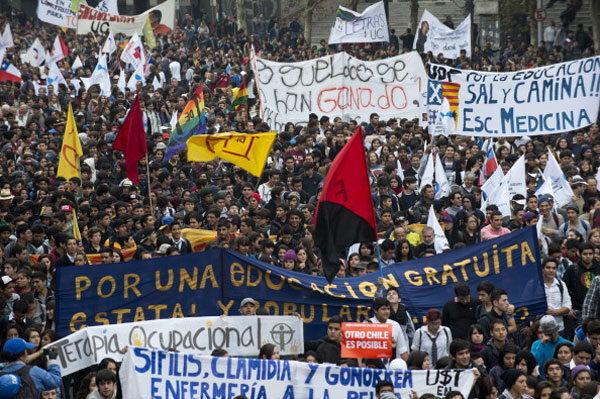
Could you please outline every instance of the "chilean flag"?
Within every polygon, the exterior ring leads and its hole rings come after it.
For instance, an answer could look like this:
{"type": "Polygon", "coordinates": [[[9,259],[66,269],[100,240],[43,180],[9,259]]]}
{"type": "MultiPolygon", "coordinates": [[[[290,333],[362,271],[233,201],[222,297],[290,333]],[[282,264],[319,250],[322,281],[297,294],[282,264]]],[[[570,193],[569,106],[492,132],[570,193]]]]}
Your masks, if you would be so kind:
{"type": "Polygon", "coordinates": [[[64,58],[68,55],[68,48],[65,44],[61,36],[57,35],[53,44],[52,49],[50,53],[50,63],[59,61],[64,58]]]}
{"type": "Polygon", "coordinates": [[[498,164],[493,148],[493,142],[489,138],[484,144],[482,149],[486,152],[486,156],[484,160],[480,174],[479,182],[481,186],[493,172],[498,168],[498,164]]]}
{"type": "Polygon", "coordinates": [[[0,64],[0,81],[22,82],[21,73],[18,68],[17,68],[6,60],[0,64]]]}

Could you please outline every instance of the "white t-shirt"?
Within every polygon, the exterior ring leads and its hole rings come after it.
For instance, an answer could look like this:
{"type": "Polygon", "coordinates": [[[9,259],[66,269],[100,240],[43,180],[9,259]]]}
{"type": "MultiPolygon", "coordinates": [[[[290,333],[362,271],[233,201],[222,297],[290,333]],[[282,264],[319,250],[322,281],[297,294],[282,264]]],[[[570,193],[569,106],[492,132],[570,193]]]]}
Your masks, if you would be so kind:
{"type": "Polygon", "coordinates": [[[171,73],[171,77],[175,79],[179,82],[181,82],[181,66],[179,62],[177,61],[173,61],[169,63],[169,69],[171,73]]]}

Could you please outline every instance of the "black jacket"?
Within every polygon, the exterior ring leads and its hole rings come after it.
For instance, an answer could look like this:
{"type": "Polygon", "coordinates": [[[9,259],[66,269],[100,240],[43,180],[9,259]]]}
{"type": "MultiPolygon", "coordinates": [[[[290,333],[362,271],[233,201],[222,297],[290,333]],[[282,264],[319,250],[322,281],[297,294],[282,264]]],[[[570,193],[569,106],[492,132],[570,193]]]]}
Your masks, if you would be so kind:
{"type": "Polygon", "coordinates": [[[329,340],[327,336],[326,336],[318,340],[305,342],[305,352],[311,350],[316,352],[321,363],[328,363],[335,364],[339,365],[341,356],[341,345],[340,343],[329,340]]]}

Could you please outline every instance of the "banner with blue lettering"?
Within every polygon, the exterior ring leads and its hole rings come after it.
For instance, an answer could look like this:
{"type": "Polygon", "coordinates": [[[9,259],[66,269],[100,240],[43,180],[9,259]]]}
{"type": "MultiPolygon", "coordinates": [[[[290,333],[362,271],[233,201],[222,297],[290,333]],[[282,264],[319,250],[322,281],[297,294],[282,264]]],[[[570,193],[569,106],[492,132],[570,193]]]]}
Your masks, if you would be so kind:
{"type": "Polygon", "coordinates": [[[515,72],[501,73],[454,69],[443,65],[427,64],[429,77],[427,93],[428,123],[431,127],[435,125],[443,99],[447,98],[455,120],[454,133],[475,136],[498,137],[517,137],[525,135],[547,135],[576,130],[590,125],[597,120],[600,100],[600,56],[593,57],[515,72]]]}
{"type": "MultiPolygon", "coordinates": [[[[87,325],[118,323],[169,317],[229,315],[237,315],[243,298],[252,297],[272,315],[289,315],[298,312],[305,321],[305,339],[310,340],[325,335],[327,320],[333,315],[340,315],[347,321],[361,322],[371,317],[369,310],[377,289],[377,274],[335,280],[329,285],[325,278],[285,270],[227,250],[215,250],[176,257],[89,267],[69,266],[57,269],[57,329],[60,335],[66,335],[87,325]]],[[[454,296],[454,283],[467,281],[474,294],[480,281],[488,280],[507,291],[510,303],[514,305],[517,322],[528,317],[545,313],[546,301],[542,281],[539,250],[534,226],[499,238],[431,257],[414,260],[383,268],[383,287],[398,287],[404,303],[415,322],[419,323],[429,308],[440,308],[454,296]]]]}
{"type": "Polygon", "coordinates": [[[128,351],[119,372],[124,398],[131,399],[201,399],[233,398],[239,395],[250,398],[261,399],[275,398],[288,399],[322,399],[335,398],[360,399],[373,398],[376,384],[384,379],[392,383],[396,398],[408,398],[413,390],[420,396],[427,393],[442,398],[450,391],[459,391],[465,398],[469,396],[474,380],[473,369],[461,370],[394,370],[342,367],[334,365],[306,363],[294,361],[201,356],[176,352],[155,351],[136,347],[128,351]]]}

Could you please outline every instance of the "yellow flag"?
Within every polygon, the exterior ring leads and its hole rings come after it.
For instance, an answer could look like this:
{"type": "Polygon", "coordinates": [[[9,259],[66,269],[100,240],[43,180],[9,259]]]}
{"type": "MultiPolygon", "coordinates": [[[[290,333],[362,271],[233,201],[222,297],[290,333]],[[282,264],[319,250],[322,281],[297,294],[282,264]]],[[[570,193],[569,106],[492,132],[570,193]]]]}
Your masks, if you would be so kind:
{"type": "Polygon", "coordinates": [[[149,17],[148,17],[143,27],[143,33],[146,45],[150,48],[152,49],[152,48],[156,47],[156,40],[152,27],[149,17]]]}
{"type": "Polygon", "coordinates": [[[217,157],[239,166],[254,175],[260,177],[264,167],[272,145],[278,132],[272,132],[253,134],[249,134],[233,132],[227,133],[220,133],[212,135],[197,135],[193,136],[187,141],[188,153],[188,161],[204,162],[209,161],[217,157]]]}
{"type": "Polygon", "coordinates": [[[72,219],[73,225],[73,237],[79,241],[83,240],[82,239],[80,230],[78,224],[77,217],[75,209],[72,210],[73,221],[72,219]]]}
{"type": "Polygon", "coordinates": [[[80,177],[79,159],[83,154],[83,153],[74,118],[71,104],[69,104],[67,123],[65,128],[61,150],[59,158],[59,162],[57,176],[64,177],[67,181],[73,177],[80,177]]]}

